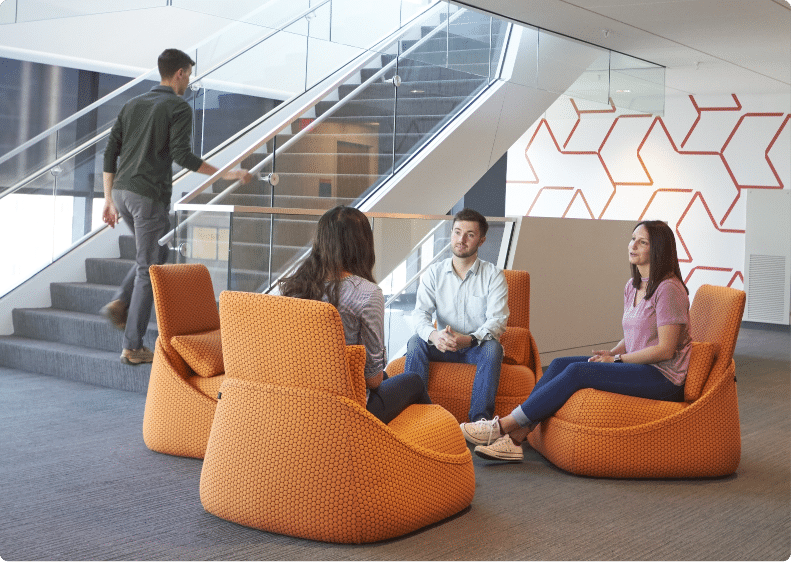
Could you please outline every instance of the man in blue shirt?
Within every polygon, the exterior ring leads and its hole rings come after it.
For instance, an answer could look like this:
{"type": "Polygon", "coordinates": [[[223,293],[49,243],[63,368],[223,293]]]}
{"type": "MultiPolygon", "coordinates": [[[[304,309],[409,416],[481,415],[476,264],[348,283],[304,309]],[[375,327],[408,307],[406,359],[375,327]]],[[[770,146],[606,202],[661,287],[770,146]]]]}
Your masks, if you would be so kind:
{"type": "Polygon", "coordinates": [[[485,241],[488,225],[484,216],[471,209],[464,209],[455,215],[451,235],[452,257],[431,266],[422,277],[418,288],[413,316],[416,334],[408,341],[404,371],[419,374],[428,388],[429,361],[475,364],[476,368],[469,414],[469,420],[492,419],[503,354],[499,339],[505,330],[509,314],[508,303],[508,288],[503,272],[494,265],[478,258],[478,249],[485,241]],[[435,312],[437,324],[436,329],[431,318],[435,312]]]}
{"type": "MultiPolygon", "coordinates": [[[[182,167],[207,175],[214,175],[218,170],[193,153],[190,146],[192,127],[192,109],[183,98],[195,62],[185,53],[176,49],[167,49],[157,58],[161,82],[147,93],[132,99],[124,105],[111,131],[104,155],[103,176],[105,200],[102,220],[113,228],[121,216],[132,232],[136,246],[136,263],[130,270],[112,301],[102,308],[102,313],[118,328],[124,330],[121,362],[134,365],[153,362],[153,352],[141,344],[149,322],[153,298],[148,266],[167,262],[168,246],[159,246],[158,241],[170,229],[169,212],[172,190],[172,165],[174,161],[182,167]]],[[[223,174],[224,179],[250,181],[251,177],[247,170],[236,169],[223,174]]]]}

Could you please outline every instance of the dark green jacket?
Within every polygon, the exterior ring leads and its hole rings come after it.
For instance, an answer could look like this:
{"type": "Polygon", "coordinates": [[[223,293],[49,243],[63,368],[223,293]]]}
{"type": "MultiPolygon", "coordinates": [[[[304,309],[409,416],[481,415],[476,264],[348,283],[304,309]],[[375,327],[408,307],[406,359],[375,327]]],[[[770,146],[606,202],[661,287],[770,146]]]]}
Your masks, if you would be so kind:
{"type": "Polygon", "coordinates": [[[188,103],[168,86],[157,85],[148,92],[128,101],[121,110],[110,134],[104,155],[104,172],[115,174],[113,189],[126,190],[169,204],[172,191],[172,165],[174,161],[183,167],[196,172],[203,160],[191,151],[190,140],[192,129],[192,110],[188,103]]]}

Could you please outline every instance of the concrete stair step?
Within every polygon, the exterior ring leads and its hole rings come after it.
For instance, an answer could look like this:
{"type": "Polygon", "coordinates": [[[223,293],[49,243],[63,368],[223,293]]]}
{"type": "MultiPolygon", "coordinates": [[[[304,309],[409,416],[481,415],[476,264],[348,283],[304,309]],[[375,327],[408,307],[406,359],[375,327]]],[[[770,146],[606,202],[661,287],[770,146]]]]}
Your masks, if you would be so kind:
{"type": "MultiPolygon", "coordinates": [[[[123,339],[123,333],[115,328],[101,315],[47,308],[13,310],[14,334],[23,337],[42,341],[62,343],[86,348],[121,352],[123,339]]],[[[152,350],[158,334],[156,322],[150,322],[142,344],[152,350]]]]}
{"type": "Polygon", "coordinates": [[[88,258],[85,263],[86,267],[87,280],[89,283],[104,284],[120,286],[131,267],[135,265],[134,259],[111,258],[88,258]]]}
{"type": "Polygon", "coordinates": [[[145,394],[147,390],[151,369],[150,365],[131,366],[120,363],[120,348],[114,352],[94,349],[57,342],[48,342],[17,336],[1,336],[0,341],[0,363],[5,367],[58,377],[76,381],[145,394]]]}
{"type": "Polygon", "coordinates": [[[71,311],[98,314],[101,308],[113,299],[117,287],[110,285],[94,283],[68,282],[70,283],[52,283],[50,289],[52,301],[52,308],[71,311]]]}

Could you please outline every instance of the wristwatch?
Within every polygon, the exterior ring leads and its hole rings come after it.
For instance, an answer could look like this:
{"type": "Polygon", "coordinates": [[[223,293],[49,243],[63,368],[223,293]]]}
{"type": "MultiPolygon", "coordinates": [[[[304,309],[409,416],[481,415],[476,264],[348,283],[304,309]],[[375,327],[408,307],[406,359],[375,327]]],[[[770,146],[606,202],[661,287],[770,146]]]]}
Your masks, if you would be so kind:
{"type": "Polygon", "coordinates": [[[622,359],[620,354],[616,354],[615,356],[614,354],[614,362],[619,363],[623,363],[622,359]]]}
{"type": "Polygon", "coordinates": [[[479,345],[479,341],[475,336],[471,334],[470,336],[471,338],[471,342],[470,346],[472,347],[477,346],[479,345]]]}

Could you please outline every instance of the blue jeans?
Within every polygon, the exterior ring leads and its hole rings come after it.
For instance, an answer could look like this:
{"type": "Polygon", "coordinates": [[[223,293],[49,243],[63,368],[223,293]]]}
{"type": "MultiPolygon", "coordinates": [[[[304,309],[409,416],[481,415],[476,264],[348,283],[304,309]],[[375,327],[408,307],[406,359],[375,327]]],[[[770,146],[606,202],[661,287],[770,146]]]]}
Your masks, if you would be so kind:
{"type": "Polygon", "coordinates": [[[414,404],[428,404],[432,403],[427,393],[425,385],[420,377],[413,373],[405,373],[399,376],[386,378],[376,389],[371,389],[368,398],[366,408],[369,412],[386,424],[387,424],[400,414],[407,406],[414,404]]]}
{"type": "Polygon", "coordinates": [[[469,420],[489,419],[493,418],[496,393],[498,389],[503,352],[501,344],[495,340],[481,340],[480,345],[466,348],[455,352],[441,352],[436,347],[425,342],[419,336],[415,335],[408,341],[406,358],[404,370],[411,373],[417,373],[428,388],[429,370],[429,361],[471,364],[476,365],[476,372],[472,392],[469,416],[469,420]]]}
{"type": "Polygon", "coordinates": [[[684,401],[684,387],[675,385],[654,366],[629,363],[610,363],[588,362],[588,357],[582,356],[555,358],[536,384],[531,394],[525,402],[513,410],[512,414],[521,427],[537,423],[549,417],[562,407],[575,392],[585,388],[589,388],[631,396],[666,401],[684,401]]]}

